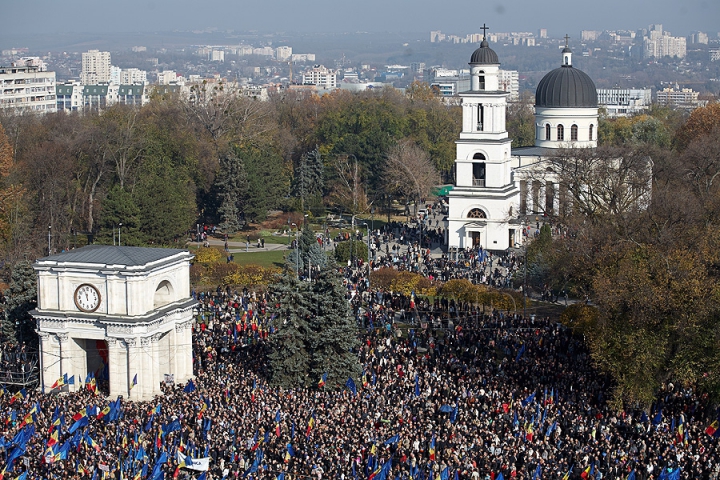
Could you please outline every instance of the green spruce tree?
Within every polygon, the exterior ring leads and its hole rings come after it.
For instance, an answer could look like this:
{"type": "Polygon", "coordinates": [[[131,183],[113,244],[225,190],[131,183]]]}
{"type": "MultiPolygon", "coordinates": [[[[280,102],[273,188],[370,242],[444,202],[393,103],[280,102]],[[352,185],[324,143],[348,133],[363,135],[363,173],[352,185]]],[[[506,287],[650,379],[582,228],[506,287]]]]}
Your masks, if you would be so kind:
{"type": "Polygon", "coordinates": [[[307,347],[307,339],[311,336],[307,320],[311,313],[307,303],[309,298],[308,292],[309,286],[306,282],[299,282],[293,275],[284,275],[279,282],[271,287],[272,293],[275,297],[276,306],[270,309],[271,313],[275,316],[274,321],[275,332],[271,337],[269,358],[272,384],[287,388],[306,387],[313,381],[308,375],[310,360],[310,353],[307,347]]]}
{"type": "Polygon", "coordinates": [[[220,166],[215,181],[215,187],[218,193],[220,200],[220,204],[218,208],[218,215],[220,219],[219,228],[226,233],[234,233],[241,229],[240,220],[240,215],[242,212],[242,207],[247,194],[248,182],[244,162],[232,151],[230,151],[220,159],[220,166]]]}
{"type": "Polygon", "coordinates": [[[361,370],[357,355],[359,343],[356,324],[345,296],[346,291],[342,284],[342,278],[336,266],[332,263],[322,270],[312,284],[310,303],[313,314],[309,320],[310,329],[312,333],[308,340],[309,349],[311,353],[310,370],[310,378],[319,380],[324,373],[328,373],[327,388],[331,389],[342,388],[349,377],[357,380],[361,370]]]}
{"type": "Polygon", "coordinates": [[[6,306],[2,329],[4,338],[9,341],[22,342],[34,349],[38,347],[38,340],[33,319],[28,312],[37,306],[37,277],[30,261],[24,260],[15,265],[12,270],[9,288],[4,293],[6,300],[6,306]]]}
{"type": "Polygon", "coordinates": [[[315,204],[317,199],[322,197],[324,185],[322,159],[317,145],[315,149],[302,155],[294,170],[294,179],[291,192],[293,196],[300,199],[301,209],[304,213],[309,205],[315,204]]]}
{"type": "Polygon", "coordinates": [[[140,230],[140,210],[131,193],[124,190],[119,184],[115,184],[108,192],[102,204],[102,209],[98,223],[100,230],[96,237],[97,243],[110,244],[117,240],[117,234],[118,228],[121,228],[120,240],[123,245],[139,246],[145,243],[144,235],[140,230]]]}

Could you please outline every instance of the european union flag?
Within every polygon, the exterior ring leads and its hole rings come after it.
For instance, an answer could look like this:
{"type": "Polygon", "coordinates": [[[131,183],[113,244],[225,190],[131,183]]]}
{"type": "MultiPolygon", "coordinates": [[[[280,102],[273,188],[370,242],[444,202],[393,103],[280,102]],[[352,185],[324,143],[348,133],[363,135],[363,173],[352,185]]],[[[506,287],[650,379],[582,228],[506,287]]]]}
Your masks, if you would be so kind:
{"type": "Polygon", "coordinates": [[[357,391],[356,386],[354,381],[350,376],[346,382],[346,387],[354,394],[352,395],[357,395],[357,391]]]}

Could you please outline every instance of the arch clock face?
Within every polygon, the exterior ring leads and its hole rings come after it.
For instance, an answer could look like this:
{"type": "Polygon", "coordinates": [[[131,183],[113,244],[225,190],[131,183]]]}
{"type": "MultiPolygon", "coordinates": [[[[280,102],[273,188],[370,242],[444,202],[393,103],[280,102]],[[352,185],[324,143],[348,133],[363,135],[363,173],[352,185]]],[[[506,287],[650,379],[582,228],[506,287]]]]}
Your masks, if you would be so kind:
{"type": "Polygon", "coordinates": [[[82,284],[75,290],[74,299],[76,305],[78,309],[84,312],[94,312],[99,307],[101,299],[100,293],[93,285],[87,284],[82,284]]]}

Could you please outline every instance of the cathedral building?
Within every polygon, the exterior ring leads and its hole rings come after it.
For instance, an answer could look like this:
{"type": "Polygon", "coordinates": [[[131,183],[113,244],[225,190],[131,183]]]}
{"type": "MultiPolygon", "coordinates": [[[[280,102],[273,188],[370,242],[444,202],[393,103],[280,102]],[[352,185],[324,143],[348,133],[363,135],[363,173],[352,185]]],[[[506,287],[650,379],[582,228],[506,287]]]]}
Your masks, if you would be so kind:
{"type": "Polygon", "coordinates": [[[504,250],[523,242],[522,229],[526,227],[526,220],[537,215],[554,215],[564,200],[562,190],[552,169],[544,168],[549,158],[566,148],[595,148],[597,144],[598,110],[596,88],[589,76],[572,66],[572,52],[568,46],[566,36],[566,46],[562,51],[561,65],[547,74],[539,83],[536,91],[535,114],[536,137],[535,146],[512,149],[506,126],[507,93],[499,89],[498,73],[500,64],[498,57],[485,39],[470,58],[471,82],[470,90],[459,94],[462,107],[462,130],[456,144],[456,175],[454,188],[449,193],[449,205],[447,243],[450,249],[483,248],[490,250],[504,250]]]}

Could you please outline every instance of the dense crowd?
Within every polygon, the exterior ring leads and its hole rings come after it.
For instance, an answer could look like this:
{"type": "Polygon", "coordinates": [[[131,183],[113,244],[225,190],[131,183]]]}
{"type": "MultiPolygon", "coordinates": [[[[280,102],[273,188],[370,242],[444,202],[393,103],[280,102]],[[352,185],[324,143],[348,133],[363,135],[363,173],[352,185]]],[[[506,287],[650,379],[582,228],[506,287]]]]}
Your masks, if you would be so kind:
{"type": "MultiPolygon", "coordinates": [[[[680,478],[713,479],[720,478],[719,440],[704,431],[718,412],[692,391],[667,384],[652,409],[613,411],[606,406],[610,381],[595,371],[580,339],[550,320],[501,314],[473,316],[458,308],[450,329],[401,328],[399,309],[411,309],[411,299],[370,291],[375,300],[391,308],[392,313],[374,317],[374,328],[363,329],[358,357],[364,372],[355,381],[357,394],[343,386],[346,380],[329,378],[325,387],[285,390],[267,385],[266,340],[274,333],[265,295],[220,290],[195,294],[199,304],[194,333],[194,382],[190,385],[164,385],[165,395],[144,403],[102,398],[87,388],[72,394],[6,393],[1,399],[0,430],[5,451],[0,461],[5,476],[29,478],[182,478],[201,474],[180,463],[179,451],[193,459],[210,458],[207,478],[337,478],[464,479],[533,478],[657,479],[681,467],[680,478]],[[11,470],[6,463],[15,456],[11,470]],[[27,442],[19,449],[17,440],[27,442]]],[[[431,305],[440,313],[450,307],[445,302],[431,305]]]]}

